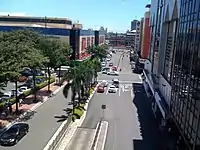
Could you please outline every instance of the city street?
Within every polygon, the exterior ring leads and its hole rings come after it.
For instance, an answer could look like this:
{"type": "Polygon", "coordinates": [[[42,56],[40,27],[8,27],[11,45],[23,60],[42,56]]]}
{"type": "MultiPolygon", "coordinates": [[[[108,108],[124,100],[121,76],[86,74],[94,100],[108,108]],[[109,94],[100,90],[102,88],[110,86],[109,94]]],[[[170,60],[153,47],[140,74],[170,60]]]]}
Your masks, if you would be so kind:
{"type": "MultiPolygon", "coordinates": [[[[133,139],[142,139],[140,128],[140,124],[138,118],[137,108],[135,106],[132,101],[134,95],[132,92],[132,83],[141,83],[141,80],[138,74],[132,74],[129,63],[129,58],[125,55],[124,59],[120,61],[119,65],[122,69],[119,76],[113,76],[103,75],[99,74],[98,81],[105,80],[110,81],[114,78],[118,78],[120,81],[120,85],[116,93],[108,93],[108,88],[106,88],[104,93],[95,93],[95,94],[90,102],[88,109],[87,115],[82,125],[76,132],[69,144],[65,150],[77,150],[82,148],[82,150],[87,150],[90,145],[91,136],[96,127],[99,120],[103,117],[103,121],[104,120],[108,121],[109,125],[106,143],[105,144],[105,150],[123,150],[121,149],[129,150],[133,150],[133,139]],[[104,112],[100,109],[102,104],[106,105],[106,110],[104,112]],[[77,141],[81,141],[81,146],[77,143],[77,141]],[[83,130],[80,135],[80,129],[83,130]]],[[[116,66],[118,64],[121,53],[118,53],[113,55],[111,62],[116,66]]]]}
{"type": "Polygon", "coordinates": [[[11,147],[0,147],[0,150],[42,150],[59,127],[66,118],[66,112],[62,109],[66,109],[68,105],[68,103],[71,99],[71,93],[69,93],[68,98],[64,98],[62,90],[61,91],[57,93],[54,97],[52,97],[45,103],[35,110],[35,113],[32,119],[28,120],[27,122],[30,126],[30,128],[29,133],[20,140],[15,146],[11,147]]]}

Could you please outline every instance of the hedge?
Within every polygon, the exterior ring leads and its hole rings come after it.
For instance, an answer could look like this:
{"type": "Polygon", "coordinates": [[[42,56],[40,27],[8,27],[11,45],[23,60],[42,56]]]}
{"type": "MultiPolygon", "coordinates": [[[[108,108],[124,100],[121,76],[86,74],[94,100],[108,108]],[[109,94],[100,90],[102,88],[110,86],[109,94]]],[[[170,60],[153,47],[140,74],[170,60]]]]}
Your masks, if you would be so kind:
{"type": "MultiPolygon", "coordinates": [[[[45,81],[39,84],[36,84],[36,90],[38,90],[48,85],[48,80],[45,81]]],[[[24,92],[25,97],[29,96],[29,95],[33,94],[33,89],[31,89],[24,92]]],[[[9,100],[9,102],[14,103],[15,103],[16,99],[17,98],[13,98],[9,100]]],[[[1,104],[0,102],[0,108],[1,110],[4,106],[6,102],[2,102],[1,104]]],[[[55,78],[52,77],[50,80],[50,84],[51,83],[55,82],[55,78]]]]}
{"type": "Polygon", "coordinates": [[[84,112],[84,108],[81,106],[77,106],[76,108],[75,106],[74,113],[72,116],[72,118],[75,122],[76,119],[80,119],[84,112]]]}

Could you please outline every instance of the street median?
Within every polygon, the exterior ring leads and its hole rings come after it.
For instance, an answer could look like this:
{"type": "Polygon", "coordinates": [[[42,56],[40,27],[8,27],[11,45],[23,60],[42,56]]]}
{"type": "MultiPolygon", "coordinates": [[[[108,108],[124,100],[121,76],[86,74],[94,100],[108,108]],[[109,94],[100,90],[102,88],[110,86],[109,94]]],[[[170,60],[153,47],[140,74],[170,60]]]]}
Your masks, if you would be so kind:
{"type": "Polygon", "coordinates": [[[61,150],[65,149],[66,145],[68,145],[68,144],[73,136],[76,130],[83,122],[86,116],[88,105],[89,102],[93,96],[97,88],[98,84],[97,84],[95,88],[94,87],[89,91],[91,92],[89,97],[87,100],[86,104],[81,104],[75,108],[75,111],[76,115],[70,116],[67,121],[63,122],[63,123],[59,128],[51,139],[48,143],[43,150],[61,150]],[[71,120],[75,119],[74,120],[74,121],[71,120]]]}

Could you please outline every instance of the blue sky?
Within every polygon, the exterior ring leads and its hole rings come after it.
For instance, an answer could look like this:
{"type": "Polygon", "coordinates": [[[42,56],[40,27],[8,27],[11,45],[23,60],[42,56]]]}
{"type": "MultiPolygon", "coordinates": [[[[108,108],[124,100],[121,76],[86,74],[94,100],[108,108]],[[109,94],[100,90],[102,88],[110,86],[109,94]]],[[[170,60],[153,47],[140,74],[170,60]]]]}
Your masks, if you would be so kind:
{"type": "Polygon", "coordinates": [[[143,16],[146,9],[145,6],[146,4],[150,3],[150,0],[1,0],[0,8],[0,12],[7,13],[27,14],[28,15],[35,16],[64,17],[72,19],[74,21],[78,21],[83,24],[84,28],[99,28],[100,26],[107,27],[109,31],[123,32],[130,28],[130,24],[131,20],[135,19],[139,19],[143,16]]]}

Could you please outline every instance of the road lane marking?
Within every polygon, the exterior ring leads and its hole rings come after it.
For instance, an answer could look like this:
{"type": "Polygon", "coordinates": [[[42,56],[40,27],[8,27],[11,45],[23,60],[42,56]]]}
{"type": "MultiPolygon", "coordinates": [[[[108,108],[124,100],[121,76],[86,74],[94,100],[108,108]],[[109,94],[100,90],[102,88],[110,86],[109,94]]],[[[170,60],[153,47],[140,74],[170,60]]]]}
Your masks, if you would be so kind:
{"type": "Polygon", "coordinates": [[[121,88],[120,87],[118,88],[119,92],[119,96],[120,96],[121,88]]]}
{"type": "Polygon", "coordinates": [[[131,88],[131,93],[130,91],[131,95],[131,99],[133,100],[134,96],[133,92],[133,88],[131,88]]]}
{"type": "Polygon", "coordinates": [[[107,138],[108,126],[109,125],[107,121],[103,121],[106,125],[105,134],[103,138],[102,150],[104,150],[105,146],[106,138],[107,138]]]}
{"type": "Polygon", "coordinates": [[[107,96],[109,88],[109,87],[107,87],[106,94],[107,96]]]}
{"type": "Polygon", "coordinates": [[[123,84],[122,86],[122,90],[124,93],[125,90],[123,84]]]}

